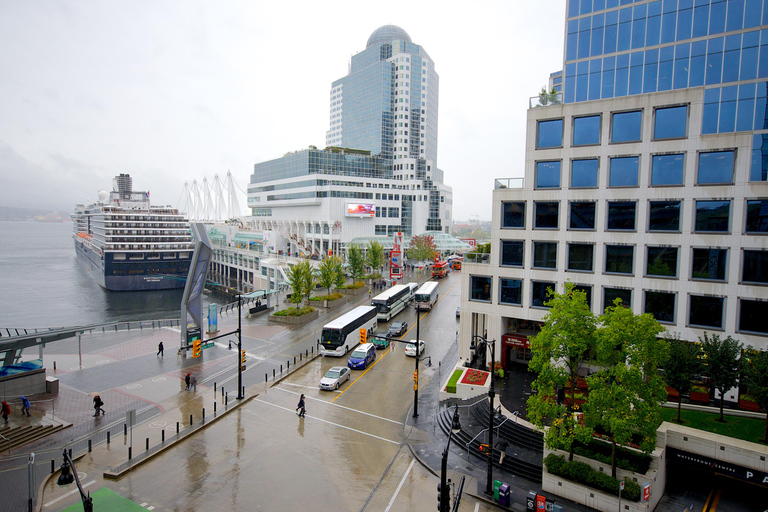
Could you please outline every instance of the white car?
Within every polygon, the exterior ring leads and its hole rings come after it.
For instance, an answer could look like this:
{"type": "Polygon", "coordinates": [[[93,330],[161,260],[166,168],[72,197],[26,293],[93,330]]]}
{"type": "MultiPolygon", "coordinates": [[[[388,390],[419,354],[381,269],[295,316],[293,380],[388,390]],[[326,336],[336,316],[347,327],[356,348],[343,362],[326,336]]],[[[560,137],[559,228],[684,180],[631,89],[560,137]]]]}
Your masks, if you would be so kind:
{"type": "Polygon", "coordinates": [[[344,382],[349,380],[351,373],[348,367],[333,367],[329,369],[321,380],[319,384],[320,389],[327,390],[336,390],[344,382]]]}
{"type": "MultiPolygon", "coordinates": [[[[411,340],[406,344],[404,352],[406,356],[416,357],[416,340],[411,340]]],[[[418,340],[419,350],[419,355],[423,355],[425,353],[426,345],[425,340],[418,340]]]]}

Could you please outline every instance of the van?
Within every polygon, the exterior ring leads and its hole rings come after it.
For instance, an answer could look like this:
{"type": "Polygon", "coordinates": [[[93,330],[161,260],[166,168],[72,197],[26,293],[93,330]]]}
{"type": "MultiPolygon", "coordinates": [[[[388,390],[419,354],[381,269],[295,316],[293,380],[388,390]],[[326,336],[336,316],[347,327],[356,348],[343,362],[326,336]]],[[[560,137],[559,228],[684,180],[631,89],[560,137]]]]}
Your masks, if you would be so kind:
{"type": "Polygon", "coordinates": [[[348,367],[351,369],[363,369],[367,368],[369,364],[373,362],[376,356],[376,348],[373,343],[366,343],[358,345],[350,356],[348,362],[348,367]]]}

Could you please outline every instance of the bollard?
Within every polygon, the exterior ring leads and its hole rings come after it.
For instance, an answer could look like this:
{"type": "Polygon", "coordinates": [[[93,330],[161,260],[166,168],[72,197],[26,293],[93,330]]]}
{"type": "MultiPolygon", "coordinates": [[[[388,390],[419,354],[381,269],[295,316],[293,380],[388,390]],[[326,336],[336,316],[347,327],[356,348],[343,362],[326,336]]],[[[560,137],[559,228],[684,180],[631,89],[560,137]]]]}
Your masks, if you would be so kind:
{"type": "Polygon", "coordinates": [[[228,404],[228,394],[225,398],[225,406],[229,405],[228,404]]]}
{"type": "Polygon", "coordinates": [[[280,372],[282,375],[283,371],[283,366],[281,363],[280,368],[280,372]]]}
{"type": "Polygon", "coordinates": [[[311,353],[314,354],[314,347],[315,346],[311,347],[311,353]]]}
{"type": "Polygon", "coordinates": [[[54,371],[56,371],[56,361],[53,362],[54,371]]]}
{"type": "Polygon", "coordinates": [[[268,382],[268,375],[269,374],[265,373],[265,382],[268,382]]]}
{"type": "Polygon", "coordinates": [[[161,442],[164,443],[165,441],[165,429],[161,430],[161,442]]]}
{"type": "Polygon", "coordinates": [[[299,361],[303,360],[302,359],[303,354],[301,352],[299,356],[299,361]]]}
{"type": "Polygon", "coordinates": [[[293,360],[294,366],[296,363],[296,358],[294,355],[293,360]]]}
{"type": "Polygon", "coordinates": [[[305,357],[308,357],[309,355],[309,350],[307,350],[309,349],[305,350],[305,357]]]}
{"type": "Polygon", "coordinates": [[[176,434],[179,434],[179,430],[180,426],[179,422],[176,422],[176,434]]]}
{"type": "Polygon", "coordinates": [[[129,446],[128,449],[128,459],[131,460],[132,458],[132,447],[129,446]]]}
{"type": "Polygon", "coordinates": [[[127,424],[124,423],[124,436],[127,436],[127,424]]]}
{"type": "Polygon", "coordinates": [[[216,414],[217,408],[217,402],[214,402],[214,415],[216,414]]]}
{"type": "Polygon", "coordinates": [[[193,422],[193,416],[194,415],[190,414],[190,426],[192,426],[193,422]]]}
{"type": "Polygon", "coordinates": [[[110,444],[110,433],[109,429],[106,433],[106,443],[109,444],[110,444]]]}
{"type": "Polygon", "coordinates": [[[275,377],[275,370],[273,367],[273,380],[275,377]]]}
{"type": "Polygon", "coordinates": [[[214,393],[216,393],[217,389],[217,384],[218,383],[214,382],[214,393]]]}
{"type": "Polygon", "coordinates": [[[243,386],[242,389],[241,396],[244,397],[245,397],[245,386],[243,386]]]}
{"type": "Polygon", "coordinates": [[[290,361],[289,359],[286,363],[287,369],[288,371],[290,368],[290,361]]]}
{"type": "Polygon", "coordinates": [[[89,453],[92,452],[92,440],[90,439],[88,439],[88,450],[87,450],[89,453]]]}
{"type": "Polygon", "coordinates": [[[146,439],[146,450],[144,451],[148,451],[149,449],[149,443],[150,441],[148,437],[146,439]]]}
{"type": "Polygon", "coordinates": [[[202,408],[202,418],[204,421],[205,417],[205,408],[202,408]]]}
{"type": "Polygon", "coordinates": [[[223,386],[221,389],[222,398],[224,398],[225,391],[223,386]]]}
{"type": "Polygon", "coordinates": [[[71,447],[68,451],[69,453],[69,457],[71,461],[72,458],[72,450],[71,447]]]}

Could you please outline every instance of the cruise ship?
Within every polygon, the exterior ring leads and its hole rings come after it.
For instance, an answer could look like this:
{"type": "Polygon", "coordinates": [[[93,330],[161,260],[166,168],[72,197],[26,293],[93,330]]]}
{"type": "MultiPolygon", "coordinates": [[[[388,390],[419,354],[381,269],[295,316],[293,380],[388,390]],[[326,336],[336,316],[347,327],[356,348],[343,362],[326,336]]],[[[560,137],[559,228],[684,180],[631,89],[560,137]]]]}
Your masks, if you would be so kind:
{"type": "Polygon", "coordinates": [[[184,287],[194,247],[188,221],[175,209],[168,206],[151,206],[148,192],[132,190],[132,180],[129,174],[121,174],[113,179],[113,192],[99,191],[98,202],[88,205],[77,204],[73,216],[74,244],[78,258],[86,264],[91,274],[103,288],[116,291],[166,290],[184,287]]]}

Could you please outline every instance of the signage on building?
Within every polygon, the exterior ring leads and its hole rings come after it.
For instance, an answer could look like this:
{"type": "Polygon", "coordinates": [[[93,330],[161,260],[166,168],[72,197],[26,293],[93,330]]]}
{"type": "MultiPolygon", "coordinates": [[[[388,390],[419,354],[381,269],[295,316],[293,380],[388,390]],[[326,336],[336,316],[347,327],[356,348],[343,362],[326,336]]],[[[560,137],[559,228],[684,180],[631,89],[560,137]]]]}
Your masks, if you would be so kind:
{"type": "Polygon", "coordinates": [[[650,483],[646,483],[641,487],[642,491],[642,500],[643,502],[647,502],[650,498],[651,494],[651,488],[650,483]]]}
{"type": "Polygon", "coordinates": [[[394,234],[393,241],[393,247],[390,253],[390,279],[398,279],[402,277],[402,233],[398,232],[394,234]]]}
{"type": "Polygon", "coordinates": [[[530,345],[528,336],[523,335],[507,334],[503,334],[502,339],[503,343],[513,346],[523,348],[530,348],[530,345]]]}
{"type": "Polygon", "coordinates": [[[375,217],[375,204],[369,204],[347,203],[346,217],[375,217]]]}
{"type": "Polygon", "coordinates": [[[461,241],[466,243],[472,247],[473,248],[475,248],[477,245],[477,240],[475,239],[461,239],[461,241]]]}
{"type": "Polygon", "coordinates": [[[765,487],[768,487],[768,473],[756,469],[748,468],[725,461],[701,455],[672,448],[668,448],[668,460],[687,466],[710,471],[714,473],[734,478],[765,487]]]}

